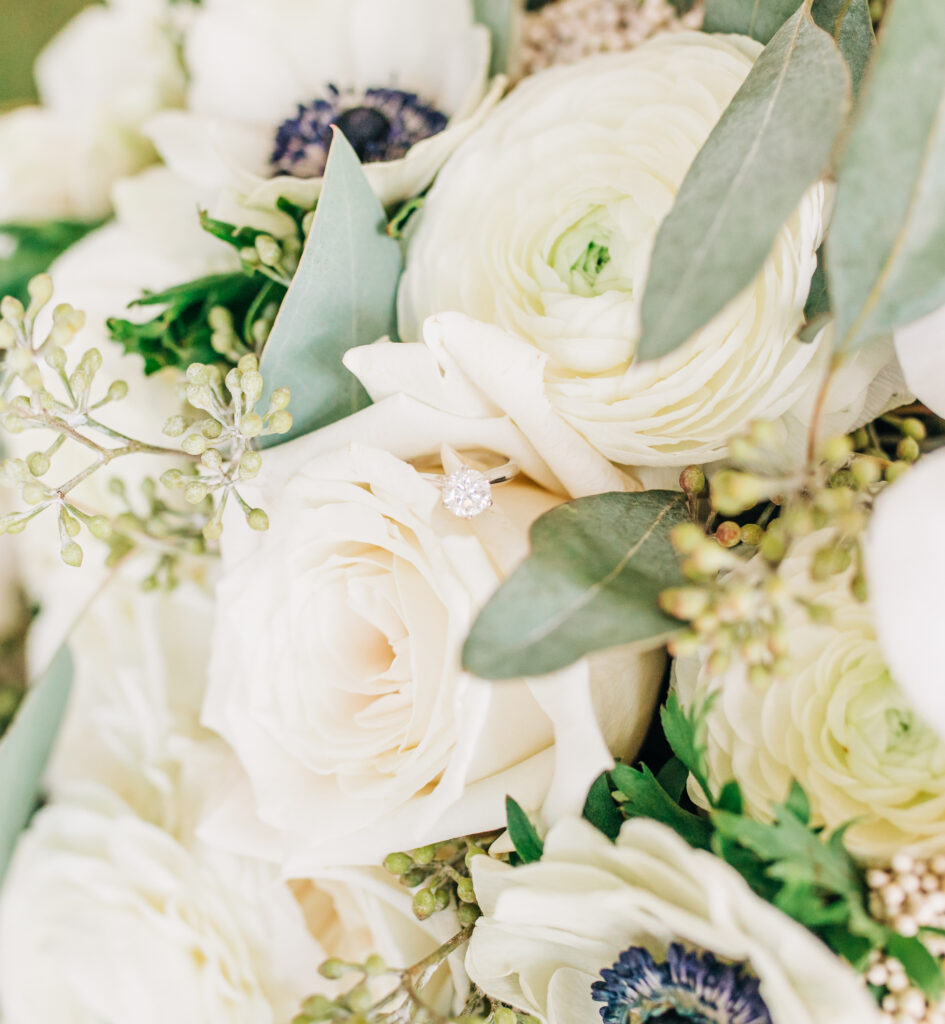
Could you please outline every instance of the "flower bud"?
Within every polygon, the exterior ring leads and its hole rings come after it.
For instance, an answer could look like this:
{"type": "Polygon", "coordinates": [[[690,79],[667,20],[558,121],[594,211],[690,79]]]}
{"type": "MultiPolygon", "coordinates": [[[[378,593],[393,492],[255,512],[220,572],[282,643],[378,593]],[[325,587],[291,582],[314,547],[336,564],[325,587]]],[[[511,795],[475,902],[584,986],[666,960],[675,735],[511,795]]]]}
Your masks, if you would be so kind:
{"type": "Polygon", "coordinates": [[[251,529],[262,532],[269,529],[269,521],[267,513],[262,508],[253,508],[247,513],[246,518],[247,523],[251,529]]]}
{"type": "Polygon", "coordinates": [[[843,435],[838,435],[827,440],[822,447],[822,458],[829,463],[841,463],[845,461],[853,451],[853,442],[850,437],[843,435]]]}
{"type": "Polygon", "coordinates": [[[659,596],[659,605],[668,614],[678,619],[691,620],[697,616],[707,607],[709,599],[708,594],[699,587],[674,587],[662,591],[659,596]]]}
{"type": "Polygon", "coordinates": [[[273,413],[269,420],[269,428],[270,432],[278,435],[288,433],[292,426],[293,420],[291,414],[286,411],[278,411],[273,413]]]}
{"type": "Polygon", "coordinates": [[[41,477],[50,469],[50,459],[44,452],[33,452],[27,458],[27,463],[30,473],[36,477],[41,477]]]}
{"type": "Polygon", "coordinates": [[[718,526],[715,533],[716,540],[725,548],[731,548],[740,543],[741,537],[741,531],[739,525],[732,521],[725,521],[718,526]]]}
{"type": "Polygon", "coordinates": [[[329,1019],[332,1016],[335,1006],[325,995],[317,994],[306,999],[302,1006],[302,1012],[312,1021],[321,1021],[329,1019]]]}
{"type": "Polygon", "coordinates": [[[424,888],[419,890],[414,894],[412,902],[412,907],[414,914],[418,920],[425,920],[435,912],[436,908],[436,900],[434,894],[430,888],[424,888]]]}
{"type": "Polygon", "coordinates": [[[458,898],[463,902],[469,903],[476,902],[476,896],[472,880],[469,878],[462,878],[457,883],[456,890],[458,898]]]}
{"type": "Polygon", "coordinates": [[[62,546],[61,551],[61,557],[64,563],[72,567],[77,568],[81,566],[83,559],[83,553],[81,547],[74,541],[70,541],[62,546]]]}
{"type": "Polygon", "coordinates": [[[77,519],[68,513],[65,508],[61,508],[59,516],[60,525],[66,534],[71,538],[75,538],[80,531],[80,525],[77,519]]]}
{"type": "Polygon", "coordinates": [[[258,436],[263,431],[263,422],[262,417],[255,413],[249,413],[243,416],[241,423],[241,430],[244,436],[250,438],[258,436]]]}
{"type": "Polygon", "coordinates": [[[12,324],[7,321],[0,321],[0,349],[8,349],[13,347],[16,343],[17,336],[16,331],[12,324]]]}
{"type": "Polygon", "coordinates": [[[927,431],[924,423],[920,420],[914,417],[908,417],[901,423],[901,429],[904,436],[919,441],[925,440],[927,436],[927,431]]]}
{"type": "Polygon", "coordinates": [[[119,401],[125,398],[128,393],[128,385],[126,381],[122,380],[116,380],[111,382],[108,388],[106,396],[108,401],[119,401]]]}
{"type": "Polygon", "coordinates": [[[368,956],[363,965],[366,974],[370,976],[379,976],[387,972],[387,964],[383,957],[377,954],[373,954],[368,956]]]}
{"type": "Polygon", "coordinates": [[[245,451],[240,459],[239,468],[239,474],[242,479],[250,479],[254,477],[259,473],[262,463],[262,457],[257,451],[245,451]]]}
{"type": "Polygon", "coordinates": [[[700,495],[705,491],[706,485],[706,478],[702,467],[697,465],[688,466],[680,473],[679,482],[682,489],[685,493],[696,496],[700,495]]]}
{"type": "Polygon", "coordinates": [[[186,374],[186,378],[188,382],[196,385],[207,385],[210,380],[210,373],[209,369],[205,364],[197,363],[192,363],[187,367],[186,374]]]}
{"type": "Polygon", "coordinates": [[[108,539],[111,535],[111,526],[107,517],[102,515],[96,515],[91,518],[87,524],[89,531],[96,539],[104,541],[108,539]]]}
{"type": "Polygon", "coordinates": [[[29,505],[35,505],[40,503],[46,499],[49,493],[46,487],[38,483],[26,483],[22,489],[22,496],[24,501],[29,505]]]}
{"type": "Polygon", "coordinates": [[[13,323],[18,324],[22,323],[25,314],[25,310],[22,303],[13,296],[7,295],[0,302],[0,317],[13,323]]]}
{"type": "Polygon", "coordinates": [[[202,455],[208,447],[207,441],[200,433],[193,433],[185,437],[181,445],[183,451],[190,455],[197,456],[202,455]]]}
{"type": "Polygon", "coordinates": [[[473,924],[483,914],[478,905],[469,903],[461,903],[456,910],[458,920],[463,927],[473,924]]]}
{"type": "Polygon", "coordinates": [[[249,352],[241,357],[237,364],[237,368],[241,374],[246,373],[258,372],[258,361],[256,356],[249,352]]]}
{"type": "Polygon", "coordinates": [[[749,523],[740,527],[740,538],[742,543],[748,545],[755,546],[759,546],[764,536],[764,531],[762,527],[754,523],[749,523]]]}
{"type": "Polygon", "coordinates": [[[174,437],[181,436],[187,428],[187,424],[183,416],[178,415],[172,417],[167,420],[163,428],[163,433],[169,436],[174,437]]]}
{"type": "Polygon", "coordinates": [[[205,483],[195,481],[190,483],[185,487],[184,494],[185,499],[188,503],[196,505],[203,501],[207,497],[209,490],[205,483]]]}
{"type": "Polygon", "coordinates": [[[185,476],[178,468],[171,468],[163,472],[159,480],[163,485],[169,489],[173,489],[181,485],[185,476]]]}
{"type": "Polygon", "coordinates": [[[429,845],[416,849],[413,853],[413,858],[415,864],[422,865],[427,865],[431,863],[435,857],[436,849],[434,845],[429,845]]]}
{"type": "Polygon", "coordinates": [[[346,970],[346,966],[342,961],[337,958],[328,958],[318,966],[318,973],[323,977],[330,980],[339,980],[346,970]]]}
{"type": "Polygon", "coordinates": [[[909,462],[898,461],[892,463],[886,467],[885,474],[886,479],[890,484],[903,475],[909,468],[909,462]]]}
{"type": "Polygon", "coordinates": [[[670,540],[675,550],[680,554],[690,554],[706,540],[705,534],[701,528],[694,523],[682,523],[673,528],[670,532],[670,540]]]}
{"type": "Polygon", "coordinates": [[[409,854],[402,852],[396,852],[388,855],[384,861],[384,867],[393,874],[398,876],[402,875],[411,868],[413,861],[409,854]]]}
{"type": "Polygon", "coordinates": [[[764,481],[755,475],[734,470],[722,470],[713,477],[710,486],[711,501],[714,508],[723,515],[735,515],[748,510],[760,502],[765,496],[766,491],[764,481]]]}
{"type": "Polygon", "coordinates": [[[868,456],[860,456],[855,459],[851,466],[851,472],[854,484],[860,489],[866,489],[878,483],[882,477],[882,466],[878,459],[868,456]]]}
{"type": "Polygon", "coordinates": [[[282,256],[282,249],[278,242],[270,235],[259,235],[255,240],[255,249],[260,261],[266,266],[273,267],[278,266],[282,256]]]}
{"type": "Polygon", "coordinates": [[[493,1013],[493,1024],[517,1024],[517,1016],[512,1010],[504,1006],[498,1006],[493,1013]]]}
{"type": "Polygon", "coordinates": [[[290,388],[277,388],[270,397],[269,406],[269,412],[275,412],[286,409],[290,402],[290,388]]]}
{"type": "Polygon", "coordinates": [[[918,443],[912,436],[902,437],[897,446],[897,458],[910,464],[919,458],[920,450],[918,443]]]}
{"type": "Polygon", "coordinates": [[[243,374],[242,381],[242,385],[243,391],[246,397],[247,406],[252,407],[256,402],[261,394],[263,386],[263,379],[261,374],[257,371],[251,371],[243,374]]]}
{"type": "Polygon", "coordinates": [[[225,307],[217,305],[211,308],[208,314],[208,323],[212,330],[217,331],[232,331],[233,327],[233,320],[229,310],[225,307]]]}

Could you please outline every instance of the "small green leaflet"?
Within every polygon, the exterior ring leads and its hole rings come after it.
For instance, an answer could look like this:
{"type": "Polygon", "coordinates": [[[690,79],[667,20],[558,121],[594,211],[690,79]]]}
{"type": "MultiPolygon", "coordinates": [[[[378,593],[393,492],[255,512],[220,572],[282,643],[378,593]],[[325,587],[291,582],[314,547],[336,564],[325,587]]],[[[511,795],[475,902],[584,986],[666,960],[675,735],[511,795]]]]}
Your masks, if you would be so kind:
{"type": "Polygon", "coordinates": [[[713,793],[709,783],[709,773],[705,740],[707,718],[714,700],[713,696],[688,711],[681,707],[676,693],[672,691],[661,711],[661,722],[667,741],[675,755],[693,775],[709,802],[714,804],[713,793]]]}
{"type": "Polygon", "coordinates": [[[641,493],[608,493],[584,498],[559,506],[539,518],[531,528],[531,553],[482,610],[464,647],[463,667],[483,678],[500,679],[544,674],[573,663],[590,652],[633,642],[645,642],[657,647],[679,628],[679,622],[663,613],[657,603],[660,590],[683,582],[678,560],[669,540],[669,531],[688,518],[685,497],[677,492],[655,490],[641,493]]]}
{"type": "Polygon", "coordinates": [[[815,25],[805,7],[782,26],[755,64],[687,172],[673,206],[658,231],[641,311],[642,333],[637,355],[645,361],[674,351],[716,315],[753,280],[769,254],[778,232],[808,189],[826,170],[834,142],[849,107],[849,73],[832,39],[815,25]]]}
{"type": "Polygon", "coordinates": [[[901,962],[908,976],[926,995],[933,1004],[939,1002],[945,990],[945,977],[939,962],[917,937],[908,938],[889,930],[886,941],[886,951],[901,962]]]}
{"type": "Polygon", "coordinates": [[[490,29],[492,40],[492,52],[490,70],[493,75],[508,73],[514,35],[517,0],[474,0],[475,20],[490,29]]]}
{"type": "Polygon", "coordinates": [[[609,773],[604,772],[595,780],[590,789],[583,809],[582,816],[601,832],[613,841],[617,837],[624,819],[613,798],[610,783],[609,773]]]}
{"type": "Polygon", "coordinates": [[[801,0],[706,0],[703,31],[717,33],[736,33],[750,36],[765,44],[769,42],[787,19],[793,15],[801,4],[801,0]]]}
{"type": "Polygon", "coordinates": [[[63,647],[58,651],[46,672],[28,691],[11,725],[0,741],[0,784],[4,797],[0,805],[0,877],[5,872],[18,837],[30,818],[41,792],[42,777],[64,714],[71,687],[73,671],[72,660],[67,648],[63,647]]]}
{"type": "Polygon", "coordinates": [[[837,175],[836,207],[826,249],[826,269],[835,316],[837,345],[847,351],[928,314],[945,303],[945,39],[945,5],[939,0],[897,0],[889,9],[837,175]]]}
{"type": "Polygon", "coordinates": [[[0,258],[0,296],[12,295],[25,303],[29,301],[26,289],[29,280],[36,275],[47,271],[54,261],[67,249],[93,230],[101,226],[105,221],[84,221],[59,220],[40,223],[12,223],[0,224],[0,242],[6,240],[14,246],[9,254],[0,258]]]}
{"type": "Polygon", "coordinates": [[[618,791],[621,811],[626,818],[644,817],[655,820],[667,825],[695,848],[709,850],[713,828],[709,821],[681,808],[662,787],[649,768],[644,765],[639,769],[617,764],[611,774],[618,791]]]}
{"type": "Polygon", "coordinates": [[[279,312],[262,355],[260,368],[264,381],[263,407],[274,389],[290,386],[293,427],[288,434],[266,440],[275,445],[315,430],[371,404],[359,381],[343,366],[342,357],[349,348],[373,342],[395,332],[395,296],[403,261],[398,243],[387,235],[385,212],[370,187],[355,153],[341,132],[336,129],[328,159],[322,193],[296,275],[279,312]]]}
{"type": "Polygon", "coordinates": [[[540,859],[543,852],[543,842],[534,826],[522,808],[511,796],[506,796],[506,808],[509,836],[522,863],[530,863],[540,859]]]}

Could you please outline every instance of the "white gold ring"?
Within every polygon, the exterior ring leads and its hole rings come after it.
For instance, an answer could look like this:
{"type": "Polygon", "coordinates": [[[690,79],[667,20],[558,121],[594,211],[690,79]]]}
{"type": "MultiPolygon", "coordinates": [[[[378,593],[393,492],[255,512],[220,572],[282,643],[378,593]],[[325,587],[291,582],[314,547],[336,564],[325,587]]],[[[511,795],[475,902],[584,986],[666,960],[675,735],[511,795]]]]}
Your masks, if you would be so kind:
{"type": "Polygon", "coordinates": [[[515,463],[510,461],[493,469],[481,471],[465,465],[444,476],[424,475],[426,479],[436,482],[442,491],[442,504],[451,514],[464,519],[471,520],[489,509],[493,504],[492,487],[513,479],[519,472],[519,468],[515,463]]]}

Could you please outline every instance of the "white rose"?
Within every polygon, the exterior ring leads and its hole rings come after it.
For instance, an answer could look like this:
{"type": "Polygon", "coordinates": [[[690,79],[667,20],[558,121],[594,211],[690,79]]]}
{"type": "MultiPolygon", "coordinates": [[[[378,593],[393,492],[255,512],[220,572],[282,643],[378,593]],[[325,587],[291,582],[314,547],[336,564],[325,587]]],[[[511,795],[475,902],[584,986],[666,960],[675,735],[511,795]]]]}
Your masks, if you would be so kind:
{"type": "Polygon", "coordinates": [[[130,4],[94,5],[81,11],[47,46],[37,60],[35,73],[42,106],[19,109],[0,117],[0,221],[40,221],[59,218],[96,219],[110,210],[109,189],[118,178],[136,171],[154,159],[153,148],[140,132],[142,122],[159,109],[179,104],[183,93],[183,74],[164,11],[130,4]]]}
{"type": "MultiPolygon", "coordinates": [[[[945,533],[942,529],[941,511],[945,502],[945,452],[929,453],[878,498],[865,543],[866,565],[877,634],[890,669],[920,716],[945,739],[945,687],[942,676],[945,655],[942,625],[945,620],[945,533]]],[[[933,376],[926,379],[932,390],[939,385],[933,376]]]]}
{"type": "Polygon", "coordinates": [[[693,849],[669,829],[653,821],[638,819],[625,823],[615,845],[583,820],[563,820],[547,834],[542,860],[515,869],[482,855],[471,862],[474,885],[484,916],[477,922],[465,962],[470,978],[489,995],[535,1015],[546,1024],[588,1024],[657,1019],[668,1010],[667,1019],[743,1021],[762,1024],[880,1024],[879,1012],[857,976],[811,933],[753,894],[739,874],[716,857],[693,849]]]}
{"type": "Polygon", "coordinates": [[[945,338],[945,305],[939,309],[915,322],[895,331],[895,346],[908,385],[920,400],[940,416],[945,414],[945,356],[942,351],[945,338]]]}
{"type": "Polygon", "coordinates": [[[134,816],[112,792],[88,786],[68,800],[41,811],[19,842],[0,897],[0,1008],[7,1024],[55,1021],[65,1024],[169,1024],[205,1024],[224,1021],[236,1024],[286,1024],[311,989],[323,951],[307,930],[302,912],[290,891],[265,865],[186,848],[166,833],[134,816]]]}
{"type": "MultiPolygon", "coordinates": [[[[469,523],[444,510],[437,486],[395,455],[363,443],[339,445],[338,438],[375,434],[402,456],[427,454],[402,411],[410,405],[396,399],[267,453],[262,483],[252,500],[268,510],[274,528],[260,539],[236,530],[224,533],[224,566],[204,722],[231,743],[246,777],[205,828],[210,841],[276,859],[290,878],[329,863],[378,863],[390,851],[503,826],[506,793],[551,818],[581,807],[591,780],[612,761],[608,748],[631,755],[646,732],[659,679],[662,656],[612,652],[541,679],[487,683],[460,670],[460,648],[480,607],[527,551],[527,526],[561,499],[522,479],[495,488],[495,507],[469,523]]],[[[440,434],[427,430],[425,445],[439,435],[464,448],[482,448],[483,422],[442,419],[440,434]]]]}
{"type": "MultiPolygon", "coordinates": [[[[852,853],[867,861],[887,861],[901,849],[923,855],[945,849],[945,745],[921,719],[892,678],[876,638],[874,610],[852,597],[847,574],[816,584],[809,579],[812,554],[830,540],[830,531],[818,531],[796,544],[779,571],[791,594],[830,609],[830,624],[814,624],[805,607],[795,601],[785,602],[784,625],[792,668],[789,677],[760,686],[750,681],[744,664],[736,657],[722,677],[712,677],[700,657],[679,659],[676,664],[676,685],[682,701],[687,706],[714,692],[719,693],[708,715],[708,754],[711,782],[717,787],[734,778],[740,784],[749,811],[760,818],[770,819],[772,805],[784,801],[794,778],[803,786],[811,802],[812,820],[833,830],[853,821],[844,838],[852,853]]],[[[690,788],[694,799],[702,799],[695,787],[690,788]]]]}
{"type": "Polygon", "coordinates": [[[819,348],[796,340],[823,230],[824,186],[813,187],[777,236],[770,256],[753,284],[677,351],[645,365],[633,362],[640,333],[640,309],[654,237],[693,158],[748,73],[760,47],[745,37],[681,33],[658,37],[627,53],[598,57],[536,75],[519,85],[447,164],[428,195],[411,241],[399,301],[402,337],[416,342],[426,316],[456,310],[519,336],[543,357],[544,394],[561,417],[614,463],[660,467],[721,458],[728,438],[755,416],[778,416],[814,385],[810,365],[819,348]]]}
{"type": "Polygon", "coordinates": [[[314,0],[208,0],[196,14],[186,40],[186,56],[191,75],[187,113],[166,113],[151,121],[150,134],[168,164],[201,185],[237,193],[248,207],[272,211],[280,195],[309,208],[318,197],[333,122],[340,126],[361,156],[370,182],[385,205],[423,192],[447,157],[494,105],[504,85],[499,79],[488,92],[489,31],[474,22],[471,0],[314,0]]]}

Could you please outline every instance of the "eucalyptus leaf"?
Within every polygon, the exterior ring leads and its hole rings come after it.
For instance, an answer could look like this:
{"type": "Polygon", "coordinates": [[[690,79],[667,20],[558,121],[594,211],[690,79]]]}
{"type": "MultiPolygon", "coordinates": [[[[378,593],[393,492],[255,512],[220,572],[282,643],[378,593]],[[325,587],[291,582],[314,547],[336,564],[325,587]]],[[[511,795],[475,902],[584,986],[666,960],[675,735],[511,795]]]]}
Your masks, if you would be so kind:
{"type": "Polygon", "coordinates": [[[464,668],[484,678],[497,679],[544,674],[563,667],[594,651],[636,641],[658,645],[679,628],[679,622],[660,611],[657,601],[660,590],[683,582],[677,558],[669,539],[670,529],[688,519],[684,495],[677,492],[655,490],[641,493],[608,493],[584,498],[556,507],[535,521],[531,530],[531,554],[501,587],[478,616],[463,651],[464,668]]]}
{"type": "Polygon", "coordinates": [[[0,783],[4,796],[0,804],[0,878],[6,870],[18,837],[34,810],[41,792],[42,777],[64,714],[71,687],[73,671],[72,660],[67,648],[62,647],[42,677],[32,685],[24,698],[12,723],[0,742],[0,783]]]}
{"type": "Polygon", "coordinates": [[[790,17],[798,10],[802,0],[706,0],[703,31],[717,33],[736,33],[750,36],[763,43],[767,44],[790,17]]]}
{"type": "Polygon", "coordinates": [[[826,249],[826,268],[836,320],[837,346],[853,350],[876,337],[925,316],[945,303],[945,42],[945,5],[939,0],[899,0],[889,9],[837,175],[836,207],[826,249]]]}
{"type": "Polygon", "coordinates": [[[816,23],[834,38],[849,67],[854,95],[858,92],[875,40],[868,0],[814,0],[812,15],[816,23]]]}
{"type": "Polygon", "coordinates": [[[349,348],[367,344],[395,331],[395,296],[403,261],[398,243],[386,234],[386,214],[368,183],[356,154],[341,132],[335,130],[326,168],[323,188],[298,270],[278,314],[262,356],[260,369],[264,379],[263,406],[274,389],[289,386],[293,427],[288,434],[266,439],[270,445],[280,443],[318,429],[371,404],[360,382],[343,366],[342,357],[349,348]]]}
{"type": "Polygon", "coordinates": [[[659,229],[642,306],[642,335],[638,350],[639,359],[652,359],[673,351],[720,312],[727,303],[751,283],[768,256],[779,229],[796,208],[803,195],[827,167],[833,143],[843,123],[849,105],[849,74],[831,38],[815,25],[804,8],[783,26],[758,60],[693,163],[680,188],[675,204],[659,229]]]}
{"type": "Polygon", "coordinates": [[[493,75],[507,73],[510,63],[515,34],[516,0],[474,0],[474,6],[476,21],[486,26],[490,31],[492,39],[492,49],[490,70],[493,75]]]}

